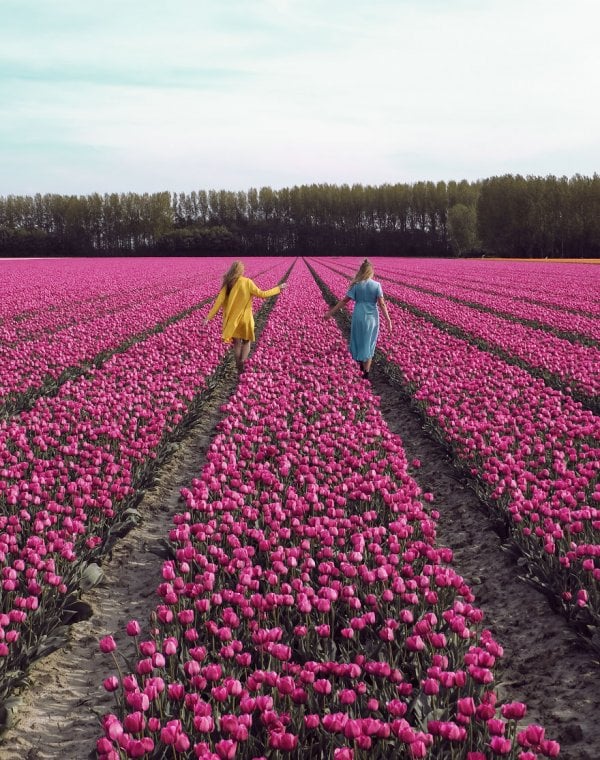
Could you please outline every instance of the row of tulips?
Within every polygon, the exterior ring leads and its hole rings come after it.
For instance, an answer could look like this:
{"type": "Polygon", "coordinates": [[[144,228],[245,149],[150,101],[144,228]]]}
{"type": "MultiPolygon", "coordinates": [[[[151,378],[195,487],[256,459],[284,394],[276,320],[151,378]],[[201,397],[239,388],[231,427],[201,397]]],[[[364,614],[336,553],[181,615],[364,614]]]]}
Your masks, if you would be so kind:
{"type": "Polygon", "coordinates": [[[600,392],[600,348],[562,339],[548,332],[530,327],[489,313],[485,313],[452,300],[420,291],[386,279],[384,285],[388,296],[399,299],[405,305],[415,308],[425,316],[430,315],[443,322],[445,327],[458,328],[462,337],[473,340],[483,341],[486,347],[499,350],[509,357],[523,363],[525,369],[533,371],[576,397],[591,408],[599,407],[597,397],[600,392]]]}
{"type": "Polygon", "coordinates": [[[127,292],[140,294],[162,282],[172,283],[178,288],[198,273],[197,264],[181,263],[172,259],[78,259],[64,259],[2,260],[2,299],[0,303],[0,337],[11,342],[21,337],[26,339],[39,332],[52,331],[62,322],[67,324],[77,312],[72,309],[78,305],[85,308],[88,303],[110,304],[115,298],[118,305],[120,294],[127,292]]]}
{"type": "MultiPolygon", "coordinates": [[[[392,370],[417,403],[428,422],[453,451],[457,462],[479,481],[483,493],[508,520],[515,540],[536,566],[538,575],[560,595],[568,612],[588,622],[600,620],[600,419],[567,395],[549,387],[519,367],[510,364],[442,330],[406,310],[387,303],[395,326],[392,334],[381,334],[379,345],[392,370]]],[[[317,264],[315,270],[338,298],[347,288],[347,278],[317,264]]]]}
{"type": "Polygon", "coordinates": [[[14,346],[0,346],[0,404],[4,403],[9,410],[16,407],[30,397],[46,392],[72,373],[79,373],[123,344],[138,337],[142,337],[149,331],[163,327],[163,323],[205,300],[219,285],[215,276],[211,281],[190,289],[167,296],[159,296],[147,303],[131,305],[128,309],[93,320],[76,324],[52,335],[14,346]]]}
{"type": "Polygon", "coordinates": [[[49,391],[68,377],[78,373],[87,365],[104,361],[111,352],[134,340],[143,339],[149,332],[162,330],[167,321],[180,318],[190,309],[195,308],[204,300],[214,295],[219,286],[219,277],[227,263],[212,258],[203,264],[201,274],[197,272],[194,283],[176,286],[168,281],[154,284],[153,289],[147,289],[143,298],[137,289],[121,294],[120,300],[124,308],[91,318],[94,310],[98,308],[98,302],[88,302],[81,306],[79,320],[74,324],[47,335],[15,345],[0,342],[0,404],[4,403],[8,411],[18,410],[21,404],[33,397],[49,391]]]}
{"type": "MultiPolygon", "coordinates": [[[[563,337],[567,337],[584,342],[600,342],[600,319],[591,315],[541,305],[531,301],[527,301],[515,294],[518,286],[507,284],[505,291],[492,294],[472,289],[469,285],[461,286],[455,284],[450,276],[445,283],[430,283],[414,277],[404,271],[403,265],[397,262],[393,268],[388,264],[380,273],[382,281],[387,283],[388,278],[407,287],[407,289],[423,288],[432,295],[455,299],[463,305],[470,305],[499,314],[514,321],[525,320],[529,323],[533,322],[542,329],[557,331],[563,337]]],[[[586,303],[589,308],[593,307],[594,301],[591,297],[586,303]]],[[[566,302],[571,303],[570,297],[566,302]]],[[[593,279],[597,286],[597,280],[593,279]]]]}
{"type": "Polygon", "coordinates": [[[411,478],[400,439],[387,429],[369,384],[361,378],[335,323],[323,321],[324,303],[305,265],[298,262],[289,279],[290,287],[278,301],[236,392],[223,408],[224,414],[200,475],[181,491],[186,504],[169,534],[173,558],[164,562],[150,632],[143,636],[138,621],[129,621],[126,631],[135,641],[134,667],[124,674],[112,635],[101,639],[100,649],[113,655],[119,671],[105,680],[105,688],[115,694],[116,710],[103,718],[104,734],[96,746],[101,760],[128,758],[205,758],[209,760],[299,758],[346,760],[391,757],[483,760],[498,757],[526,760],[558,756],[559,748],[538,725],[519,725],[527,708],[520,702],[499,703],[492,682],[502,648],[484,627],[471,590],[451,566],[451,551],[435,545],[436,513],[425,509],[418,484],[411,478]]]}
{"type": "MultiPolygon", "coordinates": [[[[55,259],[25,260],[15,260],[2,260],[2,282],[3,296],[0,302],[0,326],[15,324],[41,313],[54,311],[61,304],[73,298],[75,294],[79,294],[82,300],[95,300],[115,290],[114,283],[119,276],[119,271],[114,275],[108,267],[98,267],[95,271],[88,259],[62,260],[58,266],[55,259]],[[53,283],[50,288],[47,283],[53,283]]],[[[124,272],[125,281],[132,279],[133,267],[124,272]]]]}
{"type": "MultiPolygon", "coordinates": [[[[85,565],[96,560],[124,523],[135,521],[137,491],[152,473],[171,440],[180,434],[189,418],[199,412],[210,378],[219,367],[225,352],[217,322],[202,325],[208,306],[123,352],[115,355],[101,368],[63,385],[55,397],[39,398],[30,410],[0,423],[0,661],[0,703],[38,652],[46,634],[57,626],[75,594],[85,565]]],[[[281,259],[268,278],[283,276],[290,263],[281,259]]]]}
{"type": "Polygon", "coordinates": [[[21,298],[24,290],[29,294],[26,302],[20,306],[20,311],[0,321],[0,342],[13,345],[53,334],[69,327],[129,308],[134,303],[140,305],[162,296],[183,290],[206,274],[206,264],[192,268],[189,263],[184,267],[176,264],[166,271],[163,259],[137,262],[137,275],[132,277],[131,266],[122,266],[121,260],[112,260],[100,265],[95,260],[67,260],[58,270],[56,265],[49,279],[46,262],[35,261],[17,262],[18,268],[13,264],[10,277],[5,277],[6,263],[3,263],[2,296],[7,295],[10,302],[15,298],[15,290],[21,298]],[[39,300],[38,292],[43,289],[51,295],[53,301],[39,300]]]}
{"type": "Polygon", "coordinates": [[[569,313],[578,313],[600,317],[600,303],[598,292],[600,273],[595,265],[567,264],[558,266],[554,263],[534,262],[438,260],[422,259],[399,262],[388,259],[376,259],[378,269],[393,274],[403,273],[409,276],[414,284],[439,290],[443,290],[450,282],[466,291],[465,295],[474,292],[512,298],[516,301],[524,301],[569,313]]]}

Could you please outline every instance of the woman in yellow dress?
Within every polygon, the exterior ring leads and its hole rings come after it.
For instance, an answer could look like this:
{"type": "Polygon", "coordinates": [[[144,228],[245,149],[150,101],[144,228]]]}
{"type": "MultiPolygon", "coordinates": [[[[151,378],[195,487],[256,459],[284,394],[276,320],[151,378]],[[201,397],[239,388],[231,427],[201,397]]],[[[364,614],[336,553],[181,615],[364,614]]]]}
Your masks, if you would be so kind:
{"type": "Polygon", "coordinates": [[[240,261],[235,261],[223,277],[222,286],[214,304],[205,319],[205,323],[209,322],[218,312],[223,307],[223,318],[222,337],[225,342],[233,342],[233,349],[237,368],[239,373],[243,372],[244,364],[250,352],[251,342],[255,340],[254,321],[252,309],[252,297],[267,298],[278,294],[288,286],[285,282],[266,291],[260,290],[251,279],[243,276],[244,270],[244,264],[240,261]]]}

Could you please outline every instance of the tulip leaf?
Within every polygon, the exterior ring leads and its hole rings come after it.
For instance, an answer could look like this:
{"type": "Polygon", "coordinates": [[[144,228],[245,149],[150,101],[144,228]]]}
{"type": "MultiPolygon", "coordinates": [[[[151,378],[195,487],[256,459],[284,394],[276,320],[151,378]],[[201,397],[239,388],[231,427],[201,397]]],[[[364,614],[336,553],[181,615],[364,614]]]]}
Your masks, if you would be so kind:
{"type": "Polygon", "coordinates": [[[5,700],[0,707],[0,727],[3,729],[7,729],[13,727],[16,722],[16,717],[24,699],[19,695],[15,695],[5,700]]]}
{"type": "Polygon", "coordinates": [[[147,551],[163,559],[171,559],[175,557],[174,551],[172,546],[166,539],[162,539],[157,540],[153,545],[148,547],[147,551]]]}
{"type": "Polygon", "coordinates": [[[80,583],[82,590],[87,591],[99,584],[105,576],[100,566],[95,563],[89,563],[84,569],[81,574],[80,583]]]}
{"type": "Polygon", "coordinates": [[[43,635],[35,645],[28,650],[28,656],[33,660],[42,658],[63,647],[68,642],[69,636],[69,629],[67,625],[62,625],[53,631],[52,636],[43,635]]]}
{"type": "Polygon", "coordinates": [[[423,692],[419,692],[417,696],[413,700],[409,706],[409,711],[413,713],[417,722],[424,731],[426,728],[426,724],[429,719],[431,708],[430,701],[427,695],[423,692]]]}

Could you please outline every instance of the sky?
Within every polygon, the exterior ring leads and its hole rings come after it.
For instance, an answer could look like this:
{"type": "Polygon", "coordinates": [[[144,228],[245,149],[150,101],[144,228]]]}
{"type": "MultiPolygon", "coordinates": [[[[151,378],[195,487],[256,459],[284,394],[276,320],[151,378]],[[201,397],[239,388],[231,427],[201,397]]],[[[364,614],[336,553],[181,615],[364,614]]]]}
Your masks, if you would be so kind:
{"type": "Polygon", "coordinates": [[[279,188],[312,183],[377,184],[426,180],[471,180],[505,173],[568,176],[600,172],[600,1],[591,0],[169,0],[0,0],[0,194],[185,191],[215,189],[279,188]]]}

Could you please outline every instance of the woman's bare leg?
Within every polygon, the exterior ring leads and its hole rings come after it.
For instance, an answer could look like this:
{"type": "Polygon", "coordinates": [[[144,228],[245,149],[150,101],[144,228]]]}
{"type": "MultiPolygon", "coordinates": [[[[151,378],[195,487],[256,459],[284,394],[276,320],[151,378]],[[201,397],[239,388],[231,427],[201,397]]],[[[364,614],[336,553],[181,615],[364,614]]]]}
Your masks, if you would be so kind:
{"type": "Polygon", "coordinates": [[[251,341],[237,338],[233,338],[233,348],[237,369],[240,374],[243,372],[244,364],[250,352],[251,346],[251,341]]]}
{"type": "Polygon", "coordinates": [[[251,347],[251,343],[250,340],[245,341],[241,339],[240,357],[239,362],[238,369],[240,373],[243,371],[244,365],[249,355],[251,347]]]}
{"type": "Polygon", "coordinates": [[[242,343],[241,339],[233,338],[233,351],[238,372],[241,371],[240,368],[242,347],[242,343]]]}
{"type": "Polygon", "coordinates": [[[370,371],[372,363],[372,358],[368,359],[363,362],[363,369],[366,374],[370,371]]]}

